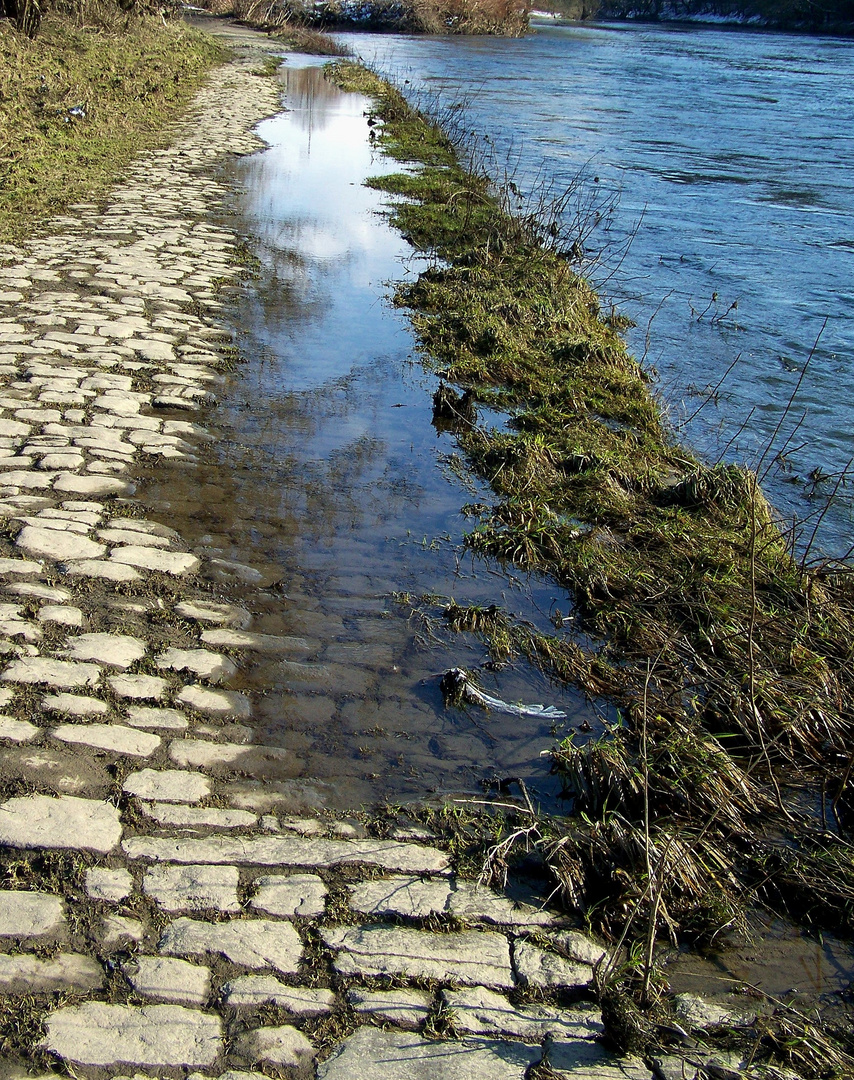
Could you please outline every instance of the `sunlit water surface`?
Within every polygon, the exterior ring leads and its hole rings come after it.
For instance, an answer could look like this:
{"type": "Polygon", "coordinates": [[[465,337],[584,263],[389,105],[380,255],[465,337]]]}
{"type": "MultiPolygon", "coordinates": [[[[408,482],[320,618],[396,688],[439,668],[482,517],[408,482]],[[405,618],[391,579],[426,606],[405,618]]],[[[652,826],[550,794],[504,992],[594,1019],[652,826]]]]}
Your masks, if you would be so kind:
{"type": "Polygon", "coordinates": [[[854,454],[854,43],[846,40],[705,28],[635,26],[541,26],[524,40],[341,35],[354,52],[446,106],[461,103],[478,155],[489,152],[497,169],[508,167],[518,184],[529,191],[536,176],[563,190],[582,172],[586,177],[582,206],[605,205],[619,195],[617,209],[588,241],[592,278],[638,325],[628,336],[633,351],[659,372],[661,391],[683,436],[711,461],[723,458],[760,466],[769,494],[784,518],[808,519],[799,531],[801,551],[807,547],[828,495],[839,498],[823,519],[811,553],[843,554],[854,541],[851,490],[835,481],[854,454]],[[718,393],[691,419],[737,358],[718,393]],[[818,344],[799,389],[797,385],[817,338],[818,344]]]}

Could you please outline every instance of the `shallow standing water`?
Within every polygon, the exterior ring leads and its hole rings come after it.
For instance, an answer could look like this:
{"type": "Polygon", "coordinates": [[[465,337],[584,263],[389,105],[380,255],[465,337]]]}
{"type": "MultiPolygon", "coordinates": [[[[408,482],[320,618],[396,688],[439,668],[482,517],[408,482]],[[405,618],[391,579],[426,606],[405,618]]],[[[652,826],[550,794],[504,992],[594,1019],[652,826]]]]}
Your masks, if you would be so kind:
{"type": "MultiPolygon", "coordinates": [[[[783,516],[809,519],[801,531],[801,549],[807,546],[824,501],[854,454],[854,134],[851,124],[854,46],[847,40],[706,28],[632,24],[605,26],[540,26],[524,40],[342,35],[342,39],[367,61],[450,105],[465,101],[465,124],[476,135],[475,147],[509,168],[524,189],[540,174],[562,191],[582,170],[586,175],[581,208],[620,201],[588,243],[591,277],[638,325],[627,337],[636,355],[655,367],[675,423],[687,422],[737,359],[719,392],[680,433],[712,462],[720,456],[761,467],[769,494],[783,516]],[[820,340],[792,407],[783,415],[818,336],[820,340]],[[813,485],[810,475],[831,477],[813,485]]],[[[813,554],[821,547],[839,556],[854,543],[854,514],[849,486],[821,523],[813,554]]]]}
{"type": "MultiPolygon", "coordinates": [[[[363,186],[364,178],[390,168],[370,147],[365,98],[341,93],[324,79],[319,63],[292,57],[282,73],[286,110],[257,129],[270,148],[238,163],[234,178],[239,192],[232,218],[262,265],[232,314],[244,363],[221,400],[217,426],[223,437],[184,489],[184,500],[171,499],[169,513],[186,535],[215,558],[251,564],[258,573],[222,566],[219,572],[233,589],[244,576],[258,631],[300,636],[303,647],[253,663],[244,685],[260,693],[253,720],[267,742],[293,751],[292,764],[269,777],[289,785],[297,808],[315,803],[344,809],[448,793],[479,794],[491,780],[522,776],[537,797],[550,805],[560,792],[540,754],[573,725],[597,724],[598,713],[577,691],[557,689],[524,664],[482,676],[485,688],[507,700],[557,705],[569,715],[562,722],[443,707],[439,676],[450,666],[476,667],[487,658],[478,642],[412,621],[395,596],[431,593],[465,602],[502,604],[545,627],[555,606],[569,609],[567,596],[552,585],[520,577],[461,554],[462,504],[488,495],[461,482],[452,467],[453,439],[431,427],[433,378],[421,371],[405,317],[384,301],[388,282],[412,271],[410,249],[382,217],[382,196],[363,186]]],[[[174,480],[166,477],[158,489],[165,500],[174,480]]]]}

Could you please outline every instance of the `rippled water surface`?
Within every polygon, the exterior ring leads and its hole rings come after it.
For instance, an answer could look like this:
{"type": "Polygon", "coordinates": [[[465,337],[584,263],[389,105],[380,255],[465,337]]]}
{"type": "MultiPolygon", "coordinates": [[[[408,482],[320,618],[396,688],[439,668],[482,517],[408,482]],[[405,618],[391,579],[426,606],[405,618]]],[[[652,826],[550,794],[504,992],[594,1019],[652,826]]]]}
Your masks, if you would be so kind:
{"type": "MultiPolygon", "coordinates": [[[[810,519],[801,530],[801,547],[808,545],[817,514],[854,452],[854,44],[845,40],[714,29],[631,25],[615,27],[543,26],[525,40],[409,38],[351,35],[344,38],[357,53],[397,78],[441,95],[445,105],[466,101],[466,123],[481,151],[494,149],[496,163],[508,165],[522,187],[538,174],[566,187],[582,170],[587,175],[587,201],[620,195],[616,212],[590,241],[593,279],[638,323],[629,342],[659,372],[661,389],[684,436],[713,461],[720,456],[761,465],[771,497],[783,515],[810,519]],[[732,372],[699,415],[689,420],[736,359],[732,372]],[[819,342],[792,406],[785,412],[817,337],[819,342]]],[[[852,502],[844,485],[839,500],[822,521],[819,540],[824,549],[840,555],[854,542],[852,502]]]]}

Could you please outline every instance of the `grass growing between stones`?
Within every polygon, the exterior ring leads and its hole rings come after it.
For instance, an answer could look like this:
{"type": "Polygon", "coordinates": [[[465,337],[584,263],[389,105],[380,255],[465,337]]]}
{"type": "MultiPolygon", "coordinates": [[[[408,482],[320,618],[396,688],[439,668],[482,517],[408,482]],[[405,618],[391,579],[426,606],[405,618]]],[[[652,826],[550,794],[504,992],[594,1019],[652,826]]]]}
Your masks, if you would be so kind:
{"type": "MultiPolygon", "coordinates": [[[[498,663],[523,655],[553,676],[615,702],[622,720],[599,738],[567,740],[553,751],[553,762],[574,802],[575,814],[550,820],[533,816],[507,832],[491,868],[500,878],[515,844],[543,852],[565,904],[612,941],[620,940],[638,959],[627,982],[645,1007],[651,1004],[656,939],[708,942],[743,925],[745,912],[757,903],[806,924],[850,935],[854,925],[854,582],[849,564],[799,562],[751,472],[734,465],[707,465],[675,440],[644,371],[619,337],[620,318],[603,312],[598,296],[578,272],[573,239],[563,233],[553,205],[527,213],[481,169],[467,168],[440,126],[412,109],[397,90],[356,64],[338,63],[330,71],[338,85],[370,96],[378,123],[373,137],[386,154],[408,165],[407,171],[369,181],[393,196],[389,217],[413,245],[433,258],[418,280],[398,286],[394,302],[409,311],[426,366],[443,380],[434,402],[437,424],[453,431],[469,467],[492,486],[494,500],[465,508],[473,524],[464,542],[475,552],[554,579],[572,593],[585,639],[574,640],[559,626],[552,637],[517,624],[500,610],[426,604],[455,631],[480,634],[498,663]],[[502,410],[509,417],[503,431],[477,423],[479,405],[502,410]]],[[[837,1065],[824,1050],[812,1063],[828,1076],[837,1065]]]]}
{"type": "Polygon", "coordinates": [[[130,161],[142,150],[162,144],[164,124],[177,117],[190,100],[209,69],[223,59],[220,47],[211,39],[180,24],[147,17],[120,17],[113,26],[79,25],[71,19],[52,14],[45,18],[39,36],[30,40],[4,21],[0,23],[0,242],[20,240],[40,220],[62,211],[70,203],[101,196],[114,184],[130,161]]]}

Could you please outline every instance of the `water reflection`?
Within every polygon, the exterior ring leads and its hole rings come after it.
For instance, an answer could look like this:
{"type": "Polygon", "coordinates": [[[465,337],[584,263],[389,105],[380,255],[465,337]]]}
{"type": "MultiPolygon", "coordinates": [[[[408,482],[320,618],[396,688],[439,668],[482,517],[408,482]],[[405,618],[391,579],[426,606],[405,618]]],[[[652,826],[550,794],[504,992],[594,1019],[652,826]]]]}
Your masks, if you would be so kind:
{"type": "MultiPolygon", "coordinates": [[[[382,218],[380,195],[362,185],[364,178],[390,166],[370,149],[364,99],[335,92],[315,67],[289,66],[285,71],[286,112],[260,126],[270,149],[238,164],[235,179],[242,193],[235,214],[262,263],[260,278],[242,300],[236,318],[244,364],[221,404],[217,423],[223,439],[191,480],[179,469],[187,500],[172,499],[170,514],[184,532],[216,558],[259,566],[266,587],[245,592],[260,632],[296,634],[307,644],[288,655],[257,658],[241,672],[244,687],[257,692],[253,722],[264,741],[292,750],[293,758],[275,779],[297,808],[317,800],[342,808],[451,791],[475,792],[492,777],[521,776],[548,803],[559,793],[539,754],[554,741],[551,722],[445,709],[438,684],[441,672],[454,665],[477,666],[485,659],[479,643],[438,633],[429,648],[392,597],[396,593],[453,595],[459,602],[502,603],[544,627],[553,602],[568,610],[567,596],[545,584],[508,575],[460,555],[461,505],[486,492],[464,490],[452,471],[441,467],[455,443],[431,426],[434,381],[412,360],[413,343],[406,320],[383,300],[387,282],[407,272],[411,252],[382,218]]],[[[549,686],[538,673],[522,666],[486,675],[490,690],[507,699],[554,703],[568,712],[567,725],[597,724],[597,713],[579,694],[549,686]]],[[[213,571],[226,577],[231,593],[240,584],[228,567],[213,571]]],[[[175,481],[154,479],[165,499],[175,481]]]]}

